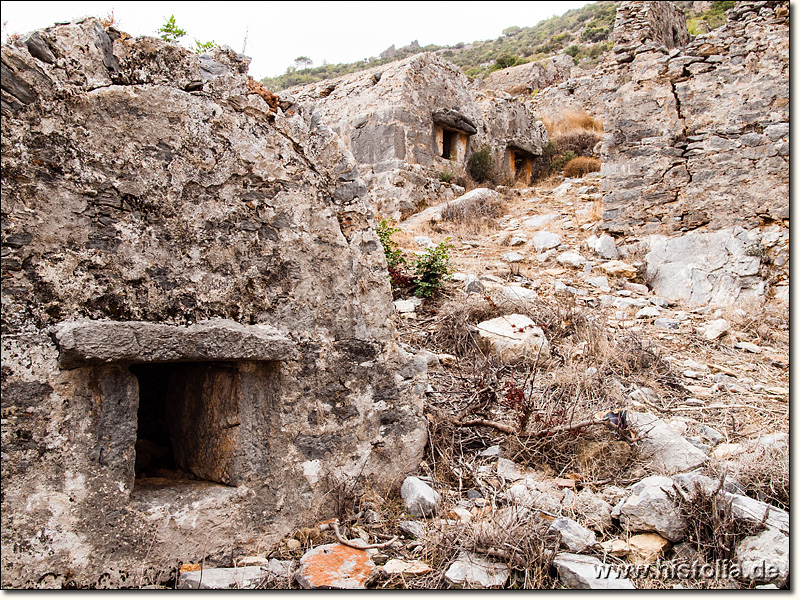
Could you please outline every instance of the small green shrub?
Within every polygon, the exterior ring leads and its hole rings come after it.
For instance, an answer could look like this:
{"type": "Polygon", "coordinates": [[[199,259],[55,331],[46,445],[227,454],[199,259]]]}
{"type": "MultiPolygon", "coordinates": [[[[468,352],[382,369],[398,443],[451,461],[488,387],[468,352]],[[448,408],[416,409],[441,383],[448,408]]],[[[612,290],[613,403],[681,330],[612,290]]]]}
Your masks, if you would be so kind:
{"type": "Polygon", "coordinates": [[[452,267],[450,257],[450,251],[455,248],[450,242],[450,237],[435,247],[427,249],[425,253],[415,259],[413,265],[414,272],[413,281],[416,286],[414,293],[416,297],[427,298],[435,294],[443,285],[446,279],[452,272],[452,267]]]}
{"type": "Polygon", "coordinates": [[[455,174],[453,170],[446,167],[440,174],[439,178],[441,182],[450,184],[453,181],[455,174]]]}
{"type": "Polygon", "coordinates": [[[169,19],[157,30],[163,40],[169,42],[174,42],[186,35],[186,31],[177,27],[174,15],[171,15],[169,19]]]}
{"type": "Polygon", "coordinates": [[[563,169],[565,165],[575,158],[576,158],[575,153],[568,151],[564,153],[554,157],[551,163],[551,167],[553,171],[559,171],[563,169]]]}
{"type": "Polygon", "coordinates": [[[202,54],[208,52],[218,45],[214,40],[209,41],[203,43],[196,39],[195,40],[195,47],[194,52],[197,54],[202,54]]]}
{"type": "Polygon", "coordinates": [[[390,239],[392,235],[402,230],[391,225],[393,219],[381,218],[378,223],[376,231],[383,248],[387,263],[391,270],[407,263],[397,243],[390,239]]]}
{"type": "Polygon", "coordinates": [[[468,171],[473,180],[479,183],[487,180],[492,177],[494,170],[494,160],[490,146],[483,146],[481,149],[471,154],[468,160],[468,171]]]}

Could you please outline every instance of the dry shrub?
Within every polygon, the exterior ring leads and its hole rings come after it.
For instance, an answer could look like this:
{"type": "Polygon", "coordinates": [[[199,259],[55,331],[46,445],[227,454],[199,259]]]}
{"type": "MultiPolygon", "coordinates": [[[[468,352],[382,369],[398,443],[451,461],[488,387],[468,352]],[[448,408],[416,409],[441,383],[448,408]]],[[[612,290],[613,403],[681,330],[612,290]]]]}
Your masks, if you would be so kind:
{"type": "Polygon", "coordinates": [[[738,542],[745,537],[756,534],[764,529],[764,524],[756,524],[735,517],[733,513],[732,502],[723,489],[724,475],[714,489],[707,489],[698,482],[694,482],[691,490],[683,490],[675,484],[673,490],[668,491],[673,495],[677,508],[688,524],[685,534],[684,541],[694,547],[698,554],[700,563],[710,563],[716,560],[732,560],[738,542]]]}
{"type": "Polygon", "coordinates": [[[486,297],[471,295],[464,301],[453,301],[443,304],[439,309],[439,314],[442,315],[436,323],[430,342],[438,351],[462,357],[472,355],[478,352],[474,337],[473,328],[480,322],[498,317],[504,314],[498,305],[486,297]]]}
{"type": "Polygon", "coordinates": [[[790,506],[789,498],[790,486],[789,455],[788,447],[767,447],[759,445],[751,452],[738,456],[734,462],[728,462],[724,464],[712,463],[708,471],[718,476],[723,476],[727,473],[744,487],[748,495],[761,501],[778,507],[789,512],[790,506]]]}
{"type": "Polygon", "coordinates": [[[333,516],[343,522],[345,522],[358,512],[357,508],[360,500],[364,493],[362,484],[359,479],[342,474],[337,474],[330,472],[324,474],[322,481],[322,485],[325,492],[325,497],[328,503],[329,509],[333,516]]]}
{"type": "Polygon", "coordinates": [[[559,153],[563,154],[570,152],[577,156],[591,156],[595,145],[601,140],[601,135],[593,131],[573,131],[553,137],[554,142],[559,153]]]}
{"type": "Polygon", "coordinates": [[[599,171],[601,164],[600,160],[588,157],[578,157],[569,161],[564,168],[564,176],[572,178],[579,178],[589,173],[599,171]]]}
{"type": "Polygon", "coordinates": [[[443,574],[462,551],[506,564],[511,572],[504,587],[512,589],[552,589],[558,586],[558,580],[553,577],[552,562],[559,545],[560,537],[557,533],[549,532],[549,525],[528,509],[514,506],[510,506],[496,511],[491,518],[468,524],[443,524],[441,530],[432,533],[426,538],[423,559],[433,570],[430,574],[405,581],[407,587],[415,589],[440,589],[450,587],[443,574]]]}
{"type": "Polygon", "coordinates": [[[550,136],[554,137],[576,131],[603,132],[602,120],[591,116],[584,111],[565,111],[555,118],[548,118],[546,117],[542,119],[550,136]]]}
{"type": "Polygon", "coordinates": [[[481,195],[473,198],[465,202],[453,203],[448,203],[443,207],[441,215],[444,221],[460,223],[465,224],[490,221],[500,216],[504,206],[503,200],[495,196],[481,195]]]}

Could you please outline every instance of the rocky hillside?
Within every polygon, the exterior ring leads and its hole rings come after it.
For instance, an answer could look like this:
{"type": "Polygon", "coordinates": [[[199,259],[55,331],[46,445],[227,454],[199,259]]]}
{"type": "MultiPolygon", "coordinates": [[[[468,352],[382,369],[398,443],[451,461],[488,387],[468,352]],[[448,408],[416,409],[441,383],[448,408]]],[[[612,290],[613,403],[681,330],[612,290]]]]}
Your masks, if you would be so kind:
{"type": "MultiPolygon", "coordinates": [[[[416,476],[405,479],[399,495],[382,494],[356,480],[339,480],[335,487],[338,510],[260,554],[238,559],[237,565],[251,565],[247,581],[227,563],[205,572],[206,585],[188,564],[177,586],[433,588],[528,588],[653,589],[783,587],[788,579],[788,521],[789,343],[787,311],[779,304],[711,308],[706,298],[692,303],[670,300],[650,288],[658,257],[647,253],[648,240],[628,238],[619,244],[599,231],[598,175],[538,187],[490,190],[478,188],[443,206],[433,207],[401,223],[393,238],[409,258],[449,240],[452,245],[453,278],[435,298],[423,301],[395,287],[400,346],[426,360],[429,372],[425,411],[431,427],[426,457],[416,476]],[[714,565],[719,560],[742,567],[738,574],[717,568],[700,573],[691,563],[714,565]],[[768,572],[753,569],[763,560],[771,566],[768,572]]],[[[737,248],[738,229],[717,232],[719,247],[737,248]]],[[[774,244],[777,229],[763,233],[765,243],[774,244]]]]}
{"type": "MultiPolygon", "coordinates": [[[[270,90],[277,91],[300,85],[314,83],[388,63],[423,52],[434,52],[458,66],[470,77],[484,77],[496,71],[527,63],[534,63],[559,55],[565,55],[584,68],[589,68],[597,64],[600,56],[612,47],[611,38],[618,1],[599,1],[545,20],[533,26],[510,26],[496,39],[457,44],[453,46],[440,46],[433,43],[422,47],[417,41],[397,49],[393,44],[378,56],[357,62],[302,68],[298,65],[289,66],[284,74],[262,79],[261,83],[270,90]]],[[[699,34],[720,26],[725,22],[725,12],[734,2],[717,1],[711,2],[686,1],[677,3],[686,14],[691,34],[699,34]]]]}

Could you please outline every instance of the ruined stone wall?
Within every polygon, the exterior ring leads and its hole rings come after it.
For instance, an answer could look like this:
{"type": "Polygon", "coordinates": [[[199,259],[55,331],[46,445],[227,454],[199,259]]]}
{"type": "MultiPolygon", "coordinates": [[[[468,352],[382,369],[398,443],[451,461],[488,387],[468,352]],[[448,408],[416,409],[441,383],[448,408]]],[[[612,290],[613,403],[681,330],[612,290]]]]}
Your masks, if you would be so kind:
{"type": "Polygon", "coordinates": [[[626,45],[615,45],[617,72],[610,74],[616,90],[604,99],[604,127],[606,132],[602,153],[604,227],[613,232],[689,230],[707,224],[710,230],[739,224],[747,228],[789,217],[789,27],[787,2],[740,2],[728,12],[728,23],[706,35],[699,35],[685,46],[671,50],[657,38],[645,33],[653,19],[637,22],[644,12],[655,10],[663,3],[623,3],[618,10],[616,38],[632,42],[626,45]]]}
{"type": "MultiPolygon", "coordinates": [[[[686,45],[690,40],[684,13],[680,8],[671,2],[622,2],[617,10],[613,34],[615,53],[619,55],[628,54],[643,45],[652,44],[670,49],[686,45]]],[[[631,60],[634,55],[630,54],[631,60]]]]}
{"type": "Polygon", "coordinates": [[[207,565],[268,545],[320,510],[325,473],[378,478],[385,485],[416,466],[426,441],[419,377],[426,367],[394,346],[391,295],[372,213],[355,160],[311,106],[282,106],[246,77],[248,60],[225,48],[200,56],[153,38],[135,39],[91,19],[43,30],[2,49],[2,586],[137,586],[167,578],[177,564],[205,559],[207,565]],[[214,442],[194,437],[183,448],[191,453],[219,446],[210,460],[185,459],[200,479],[145,486],[133,478],[142,378],[133,371],[149,364],[176,364],[179,388],[201,391],[207,406],[194,405],[190,392],[180,392],[189,404],[173,407],[173,416],[209,409],[197,422],[214,442]]]}
{"type": "Polygon", "coordinates": [[[505,167],[508,142],[523,139],[533,154],[539,154],[547,138],[544,128],[527,107],[507,94],[476,93],[473,83],[458,67],[433,54],[426,53],[355,74],[290,90],[286,97],[299,103],[309,102],[340,135],[357,160],[376,211],[387,216],[404,217],[414,212],[425,203],[436,204],[453,196],[453,188],[440,182],[440,173],[445,170],[463,174],[468,156],[485,145],[491,146],[497,166],[505,167]],[[433,113],[448,113],[455,128],[468,136],[466,151],[459,153],[455,162],[442,157],[437,142],[442,140],[433,113]]]}

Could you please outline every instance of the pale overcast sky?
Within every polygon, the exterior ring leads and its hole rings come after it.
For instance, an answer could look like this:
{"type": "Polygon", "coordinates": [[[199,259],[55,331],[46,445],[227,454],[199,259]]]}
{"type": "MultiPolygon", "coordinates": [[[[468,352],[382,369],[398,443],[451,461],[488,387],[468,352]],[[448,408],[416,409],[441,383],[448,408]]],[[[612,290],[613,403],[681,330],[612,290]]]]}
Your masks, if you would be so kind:
{"type": "Polygon", "coordinates": [[[548,2],[488,2],[235,2],[180,1],[166,2],[142,1],[21,1],[3,0],[0,4],[2,9],[3,35],[20,34],[84,16],[105,16],[113,10],[122,30],[134,36],[153,35],[172,13],[178,26],[188,32],[182,44],[193,47],[195,37],[202,42],[213,40],[241,52],[247,29],[246,54],[251,57],[250,73],[255,79],[282,74],[301,55],[311,58],[314,65],[350,62],[377,55],[393,44],[399,48],[416,39],[423,46],[428,44],[449,45],[496,38],[509,26],[531,26],[542,20],[589,3],[568,1],[548,2]]]}

